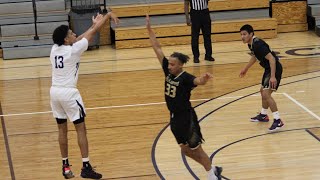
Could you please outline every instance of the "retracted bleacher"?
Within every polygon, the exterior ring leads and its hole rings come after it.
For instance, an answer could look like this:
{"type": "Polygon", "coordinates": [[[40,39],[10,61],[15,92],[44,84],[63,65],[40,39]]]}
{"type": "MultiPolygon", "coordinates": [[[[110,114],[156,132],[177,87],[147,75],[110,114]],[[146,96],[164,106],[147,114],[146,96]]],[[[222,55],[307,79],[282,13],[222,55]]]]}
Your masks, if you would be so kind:
{"type": "Polygon", "coordinates": [[[1,47],[3,51],[3,59],[12,59],[23,58],[38,57],[49,56],[52,43],[52,38],[51,38],[53,30],[58,26],[62,24],[68,25],[68,13],[66,9],[64,0],[37,0],[36,3],[38,19],[37,20],[37,28],[39,40],[34,40],[35,30],[33,8],[32,0],[2,0],[0,4],[0,11],[1,47]]]}
{"type": "Polygon", "coordinates": [[[320,36],[320,0],[308,0],[308,16],[312,17],[314,19],[315,27],[315,31],[318,36],[320,36]]]}
{"type": "MultiPolygon", "coordinates": [[[[145,14],[148,13],[151,17],[152,26],[156,34],[159,41],[162,45],[173,45],[190,44],[191,40],[190,36],[191,32],[191,28],[185,24],[184,6],[184,2],[180,0],[156,0],[148,1],[134,0],[122,0],[120,1],[113,1],[112,8],[121,19],[121,24],[117,26],[112,25],[116,49],[127,48],[146,47],[150,46],[147,32],[145,28],[145,14]]],[[[255,29],[257,35],[263,38],[275,38],[277,35],[277,19],[269,17],[269,0],[261,0],[257,1],[247,0],[211,0],[209,3],[210,14],[212,19],[212,41],[215,42],[240,40],[239,31],[240,27],[245,24],[251,24],[255,29]]],[[[199,42],[202,44],[203,40],[201,36],[199,42]]]]}

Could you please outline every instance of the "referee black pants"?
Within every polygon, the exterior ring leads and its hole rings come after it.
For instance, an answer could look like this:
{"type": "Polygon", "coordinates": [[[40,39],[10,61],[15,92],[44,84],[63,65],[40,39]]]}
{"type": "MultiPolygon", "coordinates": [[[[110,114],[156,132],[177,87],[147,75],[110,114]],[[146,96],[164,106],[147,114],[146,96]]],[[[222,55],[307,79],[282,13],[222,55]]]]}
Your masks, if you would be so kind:
{"type": "Polygon", "coordinates": [[[204,46],[206,51],[205,58],[209,58],[212,57],[212,51],[211,32],[211,21],[209,9],[204,9],[206,10],[191,10],[190,12],[191,24],[192,22],[191,29],[191,34],[192,38],[191,42],[192,46],[192,51],[195,59],[198,59],[200,55],[199,48],[199,42],[200,28],[201,30],[203,35],[204,41],[204,46]]]}

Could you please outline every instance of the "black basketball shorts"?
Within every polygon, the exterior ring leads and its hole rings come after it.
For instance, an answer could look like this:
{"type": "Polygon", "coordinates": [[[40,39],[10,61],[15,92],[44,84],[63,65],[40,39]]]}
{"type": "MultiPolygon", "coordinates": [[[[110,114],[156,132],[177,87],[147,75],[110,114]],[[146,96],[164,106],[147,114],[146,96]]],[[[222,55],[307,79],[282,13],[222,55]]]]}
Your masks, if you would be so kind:
{"type": "Polygon", "coordinates": [[[178,144],[188,145],[191,149],[195,149],[199,147],[200,144],[202,144],[203,140],[197,116],[193,108],[192,109],[181,112],[171,112],[170,115],[171,115],[170,122],[171,130],[175,137],[178,144]]]}
{"type": "MultiPolygon", "coordinates": [[[[264,90],[265,89],[270,89],[270,85],[269,81],[271,76],[271,70],[269,69],[265,69],[262,79],[261,84],[264,90]]],[[[273,90],[277,90],[280,84],[280,83],[282,76],[282,66],[279,62],[279,64],[277,64],[276,68],[275,77],[277,81],[277,85],[276,85],[275,89],[271,89],[273,90]]]]}

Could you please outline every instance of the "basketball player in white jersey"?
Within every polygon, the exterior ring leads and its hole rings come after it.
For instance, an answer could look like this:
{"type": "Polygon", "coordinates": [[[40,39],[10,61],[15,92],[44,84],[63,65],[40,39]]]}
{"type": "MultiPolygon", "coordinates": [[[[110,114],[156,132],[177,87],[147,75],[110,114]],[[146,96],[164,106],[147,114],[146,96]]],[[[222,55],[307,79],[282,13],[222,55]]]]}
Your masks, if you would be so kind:
{"type": "Polygon", "coordinates": [[[86,178],[101,179],[102,175],[94,171],[89,162],[88,142],[86,134],[85,117],[86,114],[83,102],[80,94],[77,88],[77,85],[79,70],[80,57],[83,52],[87,50],[88,46],[88,41],[92,40],[94,36],[100,29],[106,21],[107,19],[111,18],[118,25],[119,20],[115,14],[109,11],[106,15],[97,14],[97,16],[92,18],[92,26],[84,33],[77,37],[67,25],[62,25],[56,28],[52,36],[54,44],[51,51],[50,58],[52,66],[52,85],[50,91],[50,101],[53,114],[57,121],[59,132],[59,142],[62,159],[62,173],[66,180],[74,177],[69,164],[68,157],[67,118],[73,122],[77,133],[78,143],[81,152],[83,164],[81,172],[81,177],[86,178]]]}

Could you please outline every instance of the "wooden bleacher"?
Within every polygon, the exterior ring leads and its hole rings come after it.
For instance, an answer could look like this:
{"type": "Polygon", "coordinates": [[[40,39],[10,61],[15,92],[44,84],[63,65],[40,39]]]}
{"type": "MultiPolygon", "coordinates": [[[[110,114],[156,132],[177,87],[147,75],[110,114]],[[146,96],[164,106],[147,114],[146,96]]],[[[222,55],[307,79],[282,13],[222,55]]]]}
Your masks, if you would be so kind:
{"type": "MultiPolygon", "coordinates": [[[[159,3],[153,1],[153,3],[147,4],[140,4],[114,5],[112,7],[113,11],[121,18],[121,26],[116,27],[112,25],[114,36],[116,49],[143,47],[149,47],[150,45],[147,32],[145,28],[145,14],[148,13],[151,17],[152,25],[160,43],[163,45],[172,45],[191,44],[191,28],[185,24],[184,6],[183,1],[159,3]]],[[[255,29],[257,35],[263,38],[275,38],[277,35],[277,20],[269,17],[269,0],[261,0],[257,1],[247,0],[211,0],[209,3],[209,8],[211,12],[212,21],[212,41],[215,42],[240,40],[239,31],[240,27],[245,24],[251,24],[255,29]]],[[[204,43],[202,37],[200,37],[200,43],[204,43]]]]}
{"type": "MultiPolygon", "coordinates": [[[[154,0],[153,3],[147,4],[136,4],[116,5],[112,5],[112,10],[117,13],[118,17],[124,17],[143,16],[147,11],[149,15],[154,15],[175,14],[184,13],[184,4],[183,0],[180,0],[176,2],[163,2],[159,3],[154,0]]],[[[210,11],[215,11],[238,10],[245,9],[264,8],[269,8],[269,0],[250,1],[248,0],[212,0],[208,3],[210,11]]]]}
{"type": "MultiPolygon", "coordinates": [[[[213,32],[212,37],[212,42],[232,41],[240,39],[239,30],[244,23],[248,23],[252,25],[256,30],[257,36],[265,38],[273,38],[277,36],[277,31],[275,28],[277,24],[276,20],[272,18],[266,19],[255,19],[235,20],[221,21],[213,22],[212,27],[213,32]]],[[[190,44],[191,42],[190,36],[191,32],[190,27],[183,24],[173,24],[169,25],[163,25],[153,26],[153,28],[161,45],[175,45],[190,44]]],[[[146,47],[150,46],[147,32],[144,27],[133,27],[129,28],[116,28],[116,49],[127,48],[146,47]]],[[[201,35],[198,42],[204,43],[201,35]]]]}
{"type": "Polygon", "coordinates": [[[306,31],[308,30],[307,15],[307,5],[306,1],[302,0],[294,1],[289,2],[281,1],[272,3],[272,17],[276,18],[278,23],[278,32],[280,33],[285,32],[306,31]]]}

